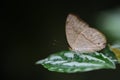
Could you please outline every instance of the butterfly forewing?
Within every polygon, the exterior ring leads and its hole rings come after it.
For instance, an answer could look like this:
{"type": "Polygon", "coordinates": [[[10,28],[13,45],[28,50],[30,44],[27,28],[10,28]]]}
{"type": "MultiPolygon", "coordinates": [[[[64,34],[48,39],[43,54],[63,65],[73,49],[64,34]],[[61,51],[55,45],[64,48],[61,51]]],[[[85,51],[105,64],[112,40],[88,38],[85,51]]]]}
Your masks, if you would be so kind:
{"type": "Polygon", "coordinates": [[[82,53],[88,53],[98,51],[104,48],[105,47],[106,39],[102,33],[101,33],[97,30],[88,26],[88,24],[84,22],[84,21],[80,19],[76,16],[72,14],[69,14],[66,21],[66,34],[67,40],[72,50],[82,53]]]}

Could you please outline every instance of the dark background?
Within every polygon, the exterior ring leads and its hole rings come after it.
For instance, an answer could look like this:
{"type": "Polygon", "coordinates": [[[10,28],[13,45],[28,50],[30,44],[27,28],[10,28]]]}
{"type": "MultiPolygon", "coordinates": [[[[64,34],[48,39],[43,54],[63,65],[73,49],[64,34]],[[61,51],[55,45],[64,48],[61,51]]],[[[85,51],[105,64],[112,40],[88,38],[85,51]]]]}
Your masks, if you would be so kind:
{"type": "Polygon", "coordinates": [[[2,5],[0,12],[1,14],[1,40],[3,53],[1,53],[1,80],[120,80],[120,69],[119,65],[117,65],[117,69],[113,70],[99,70],[81,73],[68,74],[62,73],[51,72],[44,68],[40,65],[35,65],[35,62],[46,57],[51,54],[59,51],[68,49],[68,46],[65,35],[65,24],[66,16],[70,13],[75,13],[77,14],[88,23],[91,25],[95,25],[93,21],[95,13],[97,13],[101,11],[106,10],[112,9],[120,6],[119,2],[116,0],[110,1],[112,0],[71,0],[73,1],[68,0],[60,1],[62,0],[57,1],[53,1],[49,0],[50,1],[45,1],[37,0],[39,1],[31,0],[26,1],[20,0],[10,0],[8,1],[4,0],[1,5],[2,5]]]}

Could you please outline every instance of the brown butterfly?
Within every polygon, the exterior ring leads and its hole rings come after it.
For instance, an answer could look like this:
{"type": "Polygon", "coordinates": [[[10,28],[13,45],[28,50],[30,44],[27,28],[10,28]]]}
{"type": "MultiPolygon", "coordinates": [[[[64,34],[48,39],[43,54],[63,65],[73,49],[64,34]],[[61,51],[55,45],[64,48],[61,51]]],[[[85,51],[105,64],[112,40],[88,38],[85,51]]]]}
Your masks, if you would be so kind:
{"type": "Polygon", "coordinates": [[[99,51],[104,48],[105,48],[106,44],[106,39],[105,37],[102,33],[97,30],[93,28],[89,27],[89,25],[75,15],[71,14],[70,13],[67,17],[66,24],[66,34],[67,40],[72,50],[80,53],[90,53],[94,52],[99,51]]]}

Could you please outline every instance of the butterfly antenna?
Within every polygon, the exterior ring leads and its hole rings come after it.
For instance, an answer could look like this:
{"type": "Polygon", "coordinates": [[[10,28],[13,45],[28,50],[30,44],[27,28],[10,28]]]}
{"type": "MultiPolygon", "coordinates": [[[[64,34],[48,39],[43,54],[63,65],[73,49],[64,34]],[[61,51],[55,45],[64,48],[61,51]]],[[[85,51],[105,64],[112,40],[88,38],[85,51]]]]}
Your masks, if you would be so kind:
{"type": "Polygon", "coordinates": [[[53,40],[52,45],[53,47],[62,48],[60,49],[65,49],[67,46],[65,42],[61,42],[56,40],[53,40]]]}

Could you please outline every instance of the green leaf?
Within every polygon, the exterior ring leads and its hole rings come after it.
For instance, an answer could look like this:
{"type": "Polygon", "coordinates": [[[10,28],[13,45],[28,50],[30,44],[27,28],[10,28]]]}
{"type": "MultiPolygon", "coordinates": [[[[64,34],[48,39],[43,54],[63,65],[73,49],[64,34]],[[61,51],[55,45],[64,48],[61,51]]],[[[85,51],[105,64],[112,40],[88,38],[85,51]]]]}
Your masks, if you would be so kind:
{"type": "Polygon", "coordinates": [[[117,61],[120,65],[120,42],[118,42],[114,43],[114,44],[110,46],[111,51],[114,53],[117,59],[117,61]]]}
{"type": "Polygon", "coordinates": [[[112,46],[108,45],[107,44],[106,48],[105,48],[100,52],[102,53],[106,56],[108,57],[116,63],[118,63],[118,62],[117,58],[115,54],[111,49],[110,47],[112,46]]]}
{"type": "Polygon", "coordinates": [[[51,71],[62,72],[68,73],[83,72],[94,70],[99,69],[115,69],[115,65],[114,61],[109,58],[103,54],[101,53],[96,52],[94,53],[78,53],[71,51],[61,51],[63,52],[59,52],[55,54],[53,54],[46,58],[42,60],[37,61],[36,64],[41,64],[46,68],[51,71]]]}

